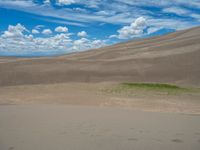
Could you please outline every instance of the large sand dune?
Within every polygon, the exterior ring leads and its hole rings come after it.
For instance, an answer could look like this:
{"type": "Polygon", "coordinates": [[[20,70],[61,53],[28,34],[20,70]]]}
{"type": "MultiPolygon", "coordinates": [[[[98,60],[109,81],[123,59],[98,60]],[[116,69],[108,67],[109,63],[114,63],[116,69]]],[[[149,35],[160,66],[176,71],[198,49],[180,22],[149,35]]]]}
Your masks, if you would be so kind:
{"type": "Polygon", "coordinates": [[[200,114],[200,92],[185,93],[169,95],[167,91],[162,92],[152,91],[152,92],[133,90],[128,95],[126,92],[118,93],[108,93],[103,91],[107,90],[111,90],[120,83],[127,82],[155,82],[170,83],[188,87],[200,87],[200,27],[196,27],[188,30],[173,33],[163,36],[137,40],[106,47],[99,49],[89,51],[54,57],[30,58],[0,57],[0,104],[63,104],[84,105],[129,107],[142,110],[171,112],[190,113],[200,114]]]}
{"type": "Polygon", "coordinates": [[[40,58],[0,58],[0,86],[32,84],[45,84],[69,82],[103,82],[107,81],[118,82],[159,82],[170,83],[189,86],[200,86],[200,27],[196,27],[188,30],[180,31],[163,36],[131,41],[106,47],[100,49],[56,57],[40,58]]]}

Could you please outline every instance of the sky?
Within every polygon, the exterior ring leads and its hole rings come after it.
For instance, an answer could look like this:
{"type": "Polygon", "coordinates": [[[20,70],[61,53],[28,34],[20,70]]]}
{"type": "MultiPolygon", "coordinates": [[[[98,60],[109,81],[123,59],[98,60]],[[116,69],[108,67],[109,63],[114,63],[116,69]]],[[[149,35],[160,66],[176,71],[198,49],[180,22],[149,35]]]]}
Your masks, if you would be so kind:
{"type": "Polygon", "coordinates": [[[43,56],[67,54],[69,53],[82,51],[90,49],[94,49],[105,46],[134,39],[166,34],[172,32],[198,26],[200,25],[200,0],[0,0],[0,56],[43,56]]]}

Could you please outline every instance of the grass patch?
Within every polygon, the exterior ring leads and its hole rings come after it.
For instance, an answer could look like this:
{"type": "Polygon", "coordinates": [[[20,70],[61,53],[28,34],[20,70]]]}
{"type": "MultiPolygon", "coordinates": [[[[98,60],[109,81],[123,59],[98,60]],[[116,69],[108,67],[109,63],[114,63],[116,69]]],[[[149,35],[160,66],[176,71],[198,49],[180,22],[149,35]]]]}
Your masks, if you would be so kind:
{"type": "Polygon", "coordinates": [[[188,93],[193,92],[193,89],[180,87],[176,85],[167,84],[157,83],[122,83],[109,90],[109,92],[117,94],[124,93],[130,94],[135,93],[141,92],[158,93],[162,94],[163,93],[173,95],[184,93],[188,93]]]}
{"type": "Polygon", "coordinates": [[[130,89],[134,88],[132,89],[137,88],[151,90],[186,90],[186,88],[184,88],[174,85],[168,84],[152,83],[122,83],[121,86],[124,86],[122,87],[130,89]]]}

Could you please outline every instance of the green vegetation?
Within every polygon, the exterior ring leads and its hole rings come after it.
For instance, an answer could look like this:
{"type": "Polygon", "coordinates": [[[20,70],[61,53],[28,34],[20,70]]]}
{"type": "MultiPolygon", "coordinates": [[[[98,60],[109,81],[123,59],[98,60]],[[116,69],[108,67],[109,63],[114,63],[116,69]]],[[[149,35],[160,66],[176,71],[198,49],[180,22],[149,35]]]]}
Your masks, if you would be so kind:
{"type": "Polygon", "coordinates": [[[153,83],[122,83],[121,86],[123,86],[125,88],[130,88],[128,89],[137,88],[149,90],[186,90],[186,88],[182,88],[178,86],[174,85],[167,84],[153,83]]]}
{"type": "Polygon", "coordinates": [[[123,93],[128,93],[126,94],[131,95],[133,93],[138,93],[142,92],[151,93],[158,93],[162,94],[163,93],[173,95],[184,93],[190,93],[195,91],[195,89],[180,87],[176,85],[167,84],[157,83],[122,83],[118,85],[109,90],[107,90],[107,92],[112,93],[118,94],[123,93]]]}

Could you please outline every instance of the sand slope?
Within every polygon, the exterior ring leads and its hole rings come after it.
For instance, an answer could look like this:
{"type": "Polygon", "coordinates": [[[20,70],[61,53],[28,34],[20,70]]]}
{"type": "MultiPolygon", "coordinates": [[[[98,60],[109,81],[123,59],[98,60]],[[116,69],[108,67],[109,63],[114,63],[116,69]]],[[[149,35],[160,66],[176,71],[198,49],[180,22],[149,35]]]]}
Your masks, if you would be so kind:
{"type": "Polygon", "coordinates": [[[47,84],[65,82],[101,82],[105,81],[122,82],[160,82],[171,83],[190,86],[200,86],[200,35],[200,27],[196,27],[188,30],[178,32],[163,36],[127,42],[95,50],[57,57],[41,58],[0,58],[0,86],[30,84],[47,84]]]}

